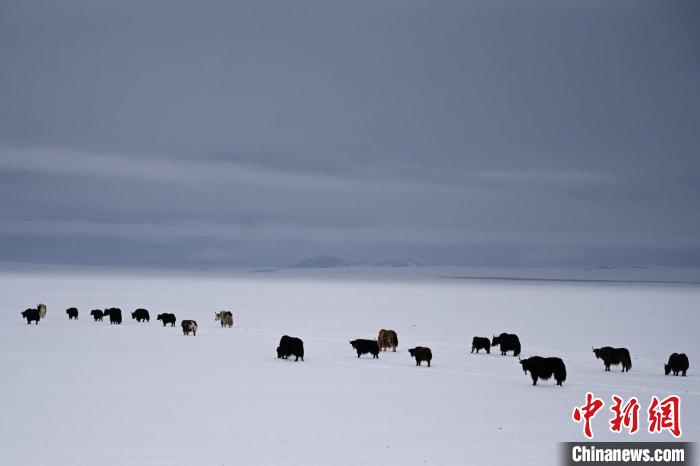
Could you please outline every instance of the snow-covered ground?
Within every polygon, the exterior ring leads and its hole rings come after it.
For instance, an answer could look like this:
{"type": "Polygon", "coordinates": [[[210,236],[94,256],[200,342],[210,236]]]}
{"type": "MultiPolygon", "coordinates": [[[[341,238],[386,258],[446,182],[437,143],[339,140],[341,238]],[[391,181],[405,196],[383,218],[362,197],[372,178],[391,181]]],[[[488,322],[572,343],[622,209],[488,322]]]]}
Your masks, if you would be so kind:
{"type": "MultiPolygon", "coordinates": [[[[643,415],[651,395],[681,394],[683,441],[697,441],[700,434],[700,338],[700,285],[558,282],[421,278],[416,272],[285,271],[281,273],[191,274],[141,274],[133,272],[4,270],[0,275],[0,395],[4,403],[0,420],[0,464],[7,465],[415,465],[514,464],[555,465],[558,460],[558,442],[582,440],[581,427],[570,420],[573,407],[581,404],[587,390],[609,403],[612,393],[640,398],[643,415]],[[560,356],[567,365],[568,377],[562,389],[551,380],[533,387],[514,357],[469,353],[471,338],[505,331],[520,335],[524,355],[560,356]],[[379,360],[357,359],[347,340],[357,338],[374,338],[380,328],[396,329],[401,344],[397,353],[381,353],[379,360]],[[606,372],[590,351],[592,345],[626,346],[632,351],[633,367],[631,373],[606,372]],[[151,310],[152,322],[138,325],[129,315],[122,327],[91,321],[89,310],[113,306],[129,311],[141,306],[151,310]],[[283,333],[304,339],[307,360],[298,363],[276,359],[275,348],[283,333]],[[691,365],[687,378],[663,376],[662,365],[671,352],[687,352],[691,365]],[[416,367],[406,350],[416,344],[433,348],[433,368],[416,367]],[[37,326],[27,326],[18,313],[40,302],[48,304],[48,316],[37,326]],[[222,309],[233,310],[237,324],[231,329],[218,327],[213,312],[222,309]],[[178,320],[195,318],[200,326],[196,337],[183,337],[178,320]],[[154,317],[163,311],[177,314],[178,327],[164,329],[154,317]],[[81,319],[69,322],[64,309],[78,306],[81,319]]],[[[593,421],[596,440],[672,440],[670,433],[626,435],[607,432],[608,406],[593,421]]]]}

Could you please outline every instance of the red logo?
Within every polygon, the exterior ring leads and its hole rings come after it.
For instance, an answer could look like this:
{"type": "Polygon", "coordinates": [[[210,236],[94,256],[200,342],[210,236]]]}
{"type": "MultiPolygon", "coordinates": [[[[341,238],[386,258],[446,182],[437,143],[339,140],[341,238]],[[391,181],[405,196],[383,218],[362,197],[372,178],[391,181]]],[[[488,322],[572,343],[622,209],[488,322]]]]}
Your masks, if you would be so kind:
{"type": "Polygon", "coordinates": [[[628,429],[629,433],[633,434],[637,432],[639,427],[639,415],[638,415],[640,406],[636,397],[631,397],[623,407],[623,399],[614,394],[612,397],[614,404],[610,409],[614,414],[614,418],[609,421],[611,432],[621,432],[622,427],[628,429]]]}
{"type": "Polygon", "coordinates": [[[650,433],[660,432],[667,429],[674,437],[678,438],[681,436],[680,419],[680,396],[672,395],[660,401],[658,397],[654,396],[648,409],[648,419],[649,425],[648,429],[650,433]]]}
{"type": "Polygon", "coordinates": [[[584,435],[591,440],[593,436],[591,425],[591,420],[604,405],[604,403],[601,399],[597,398],[589,391],[586,395],[586,404],[580,407],[576,407],[573,412],[572,415],[573,420],[578,423],[584,421],[584,429],[583,427],[584,435]]]}
{"type": "MultiPolygon", "coordinates": [[[[679,438],[682,434],[680,419],[680,410],[681,398],[676,395],[671,395],[661,400],[656,396],[652,396],[647,412],[648,418],[648,432],[652,434],[659,433],[665,430],[669,431],[674,437],[679,438]]],[[[626,429],[629,434],[635,434],[639,429],[639,419],[640,403],[636,397],[632,397],[626,402],[619,396],[613,395],[610,410],[614,415],[609,421],[609,427],[612,432],[619,433],[626,429]]],[[[575,407],[572,414],[573,421],[579,423],[583,422],[583,434],[589,439],[593,439],[592,420],[604,405],[603,400],[594,396],[592,392],[587,392],[584,405],[575,407]]]]}

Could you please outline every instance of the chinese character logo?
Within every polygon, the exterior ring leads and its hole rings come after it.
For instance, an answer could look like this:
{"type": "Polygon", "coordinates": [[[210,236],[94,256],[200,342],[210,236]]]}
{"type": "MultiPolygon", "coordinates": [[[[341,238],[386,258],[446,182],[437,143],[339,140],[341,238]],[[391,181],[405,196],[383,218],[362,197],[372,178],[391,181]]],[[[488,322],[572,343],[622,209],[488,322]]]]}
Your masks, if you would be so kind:
{"type": "Polygon", "coordinates": [[[604,405],[604,403],[601,399],[597,398],[590,392],[586,393],[586,404],[575,408],[572,414],[572,417],[575,422],[579,423],[583,421],[584,423],[583,431],[585,436],[590,439],[594,438],[591,426],[591,420],[604,405]]]}
{"type": "MultiPolygon", "coordinates": [[[[671,395],[661,400],[656,396],[652,396],[647,412],[648,418],[648,433],[653,434],[669,431],[674,437],[679,438],[682,434],[680,418],[680,397],[676,395],[671,395]]],[[[636,397],[631,397],[626,401],[617,395],[613,395],[610,410],[614,415],[609,421],[610,432],[621,433],[625,428],[631,436],[639,430],[639,421],[640,403],[636,397]]],[[[583,432],[586,438],[593,439],[592,420],[605,404],[602,399],[596,397],[589,391],[585,398],[585,404],[574,408],[572,415],[573,422],[583,423],[583,432]]]]}
{"type": "Polygon", "coordinates": [[[629,434],[637,433],[639,426],[639,403],[636,397],[632,397],[623,405],[623,399],[616,395],[613,395],[612,398],[614,403],[609,410],[614,413],[614,417],[609,422],[611,431],[619,433],[623,427],[629,430],[629,434]]]}
{"type": "Polygon", "coordinates": [[[648,419],[649,425],[648,429],[650,433],[656,433],[667,429],[674,437],[678,438],[681,436],[680,419],[680,396],[672,395],[660,401],[657,396],[653,396],[648,411],[648,419]]]}

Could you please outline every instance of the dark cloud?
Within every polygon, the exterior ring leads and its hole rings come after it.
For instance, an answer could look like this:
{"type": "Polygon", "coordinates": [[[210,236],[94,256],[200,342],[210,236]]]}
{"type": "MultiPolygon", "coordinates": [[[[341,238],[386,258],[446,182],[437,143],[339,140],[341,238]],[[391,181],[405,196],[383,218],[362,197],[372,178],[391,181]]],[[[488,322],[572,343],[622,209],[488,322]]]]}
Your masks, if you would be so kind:
{"type": "Polygon", "coordinates": [[[274,265],[294,262],[310,254],[333,253],[355,260],[413,258],[424,262],[499,265],[630,263],[700,265],[700,163],[696,154],[700,141],[700,32],[696,26],[700,11],[697,2],[618,1],[562,2],[539,1],[229,2],[68,1],[62,2],[4,1],[0,6],[0,98],[0,260],[84,263],[274,265]]]}

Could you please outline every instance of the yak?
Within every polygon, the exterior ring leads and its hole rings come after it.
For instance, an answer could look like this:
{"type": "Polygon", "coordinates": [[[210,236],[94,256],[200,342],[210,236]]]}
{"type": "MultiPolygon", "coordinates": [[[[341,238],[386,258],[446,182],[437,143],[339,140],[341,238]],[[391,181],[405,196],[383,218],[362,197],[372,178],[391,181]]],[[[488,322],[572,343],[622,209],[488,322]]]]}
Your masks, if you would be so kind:
{"type": "Polygon", "coordinates": [[[536,385],[538,379],[547,380],[554,376],[557,386],[563,386],[562,384],[566,379],[566,368],[562,359],[555,357],[546,357],[534,356],[526,359],[520,359],[520,363],[524,372],[527,374],[529,370],[534,385],[536,385]]]}
{"type": "Polygon", "coordinates": [[[427,361],[427,366],[430,367],[432,358],[432,352],[430,348],[426,347],[421,347],[419,346],[408,350],[411,356],[415,358],[417,367],[420,366],[422,361],[427,361]]]}
{"type": "Polygon", "coordinates": [[[39,310],[39,314],[41,319],[45,318],[47,310],[46,305],[44,304],[38,304],[37,307],[38,312],[39,310]]]}
{"type": "Polygon", "coordinates": [[[515,357],[520,355],[521,351],[521,346],[519,338],[516,334],[501,333],[498,337],[494,335],[491,342],[491,346],[495,346],[500,345],[500,350],[502,355],[506,355],[507,351],[513,351],[513,356],[515,357]]]}
{"type": "Polygon", "coordinates": [[[148,322],[150,321],[150,315],[147,309],[140,308],[135,310],[135,311],[131,313],[132,317],[132,320],[136,319],[138,323],[143,321],[148,322]]]}
{"type": "Polygon", "coordinates": [[[72,319],[78,319],[78,309],[74,307],[73,307],[66,309],[66,313],[68,316],[69,320],[72,319]]]}
{"type": "Polygon", "coordinates": [[[170,313],[165,313],[157,315],[157,320],[158,320],[162,321],[164,327],[167,324],[171,324],[172,327],[174,327],[176,322],[176,317],[174,314],[170,313]]]}
{"type": "Polygon", "coordinates": [[[377,341],[380,349],[385,352],[387,348],[392,348],[392,351],[395,352],[398,345],[398,338],[396,332],[392,330],[381,329],[379,332],[377,341]]]}
{"type": "Polygon", "coordinates": [[[104,311],[104,315],[109,316],[110,322],[110,324],[117,325],[121,324],[122,322],[122,314],[121,309],[117,308],[109,308],[104,311]]]}
{"type": "Polygon", "coordinates": [[[189,335],[190,332],[193,333],[193,336],[196,336],[196,332],[198,328],[197,322],[193,320],[182,320],[181,323],[184,335],[189,335]]]}
{"type": "Polygon", "coordinates": [[[477,355],[480,349],[485,349],[487,353],[490,354],[490,349],[491,345],[489,339],[485,337],[481,337],[475,336],[472,341],[472,345],[471,352],[472,354],[476,349],[477,355]]]}
{"type": "Polygon", "coordinates": [[[602,347],[597,349],[593,347],[593,352],[597,359],[602,359],[605,366],[605,371],[610,371],[610,366],[621,364],[622,366],[622,372],[627,372],[631,369],[632,365],[630,354],[627,348],[622,348],[602,347]]]}
{"type": "Polygon", "coordinates": [[[95,309],[90,312],[90,315],[94,316],[93,317],[95,322],[99,321],[103,321],[104,312],[103,311],[98,309],[95,309]]]}
{"type": "Polygon", "coordinates": [[[34,308],[29,308],[22,312],[21,313],[22,317],[26,319],[27,320],[27,324],[29,324],[33,321],[35,321],[35,325],[38,325],[38,323],[41,317],[40,314],[39,310],[34,308]]]}
{"type": "Polygon", "coordinates": [[[221,327],[227,326],[230,328],[233,324],[233,315],[231,311],[227,311],[223,310],[225,311],[216,312],[215,315],[215,321],[220,321],[221,323],[221,327]]]}
{"type": "Polygon", "coordinates": [[[304,351],[303,342],[301,339],[285,335],[281,337],[279,344],[277,348],[277,357],[283,359],[287,359],[291,356],[295,356],[295,361],[298,361],[300,357],[303,362],[304,360],[304,351]]]}
{"type": "Polygon", "coordinates": [[[372,354],[373,358],[378,358],[379,350],[379,346],[377,340],[361,339],[358,339],[350,341],[351,346],[356,350],[358,359],[363,354],[372,354]]]}
{"type": "Polygon", "coordinates": [[[667,365],[666,363],[664,366],[665,375],[669,375],[672,371],[674,376],[677,376],[681,371],[684,378],[686,376],[686,372],[689,367],[689,361],[687,355],[684,353],[674,353],[670,355],[667,365]]]}

